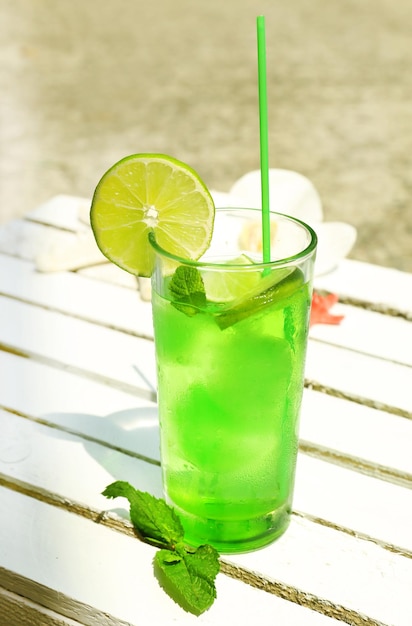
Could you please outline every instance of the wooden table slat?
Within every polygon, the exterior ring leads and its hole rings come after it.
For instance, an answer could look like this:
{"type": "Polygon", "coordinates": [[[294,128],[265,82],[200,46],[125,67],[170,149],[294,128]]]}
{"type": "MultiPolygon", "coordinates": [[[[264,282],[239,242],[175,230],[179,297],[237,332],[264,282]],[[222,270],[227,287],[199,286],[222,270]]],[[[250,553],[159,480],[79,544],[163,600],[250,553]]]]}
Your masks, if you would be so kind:
{"type": "Polygon", "coordinates": [[[412,311],[412,274],[395,269],[370,264],[352,259],[344,259],[334,271],[316,278],[315,283],[316,288],[325,290],[339,294],[343,298],[353,299],[361,303],[374,304],[385,310],[392,310],[401,312],[411,319],[412,311]]]}
{"type": "Polygon", "coordinates": [[[368,355],[356,353],[349,349],[339,348],[318,342],[309,342],[307,355],[305,372],[307,379],[320,383],[325,387],[338,391],[343,395],[370,402],[386,410],[391,407],[398,412],[410,417],[412,413],[412,395],[409,390],[412,378],[412,368],[368,355]]]}

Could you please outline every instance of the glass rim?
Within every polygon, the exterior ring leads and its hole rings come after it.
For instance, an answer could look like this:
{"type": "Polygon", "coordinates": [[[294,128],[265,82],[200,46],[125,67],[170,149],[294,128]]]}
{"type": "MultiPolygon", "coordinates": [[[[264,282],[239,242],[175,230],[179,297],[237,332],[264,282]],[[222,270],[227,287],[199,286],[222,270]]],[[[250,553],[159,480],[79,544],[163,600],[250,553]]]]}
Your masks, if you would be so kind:
{"type": "MultiPolygon", "coordinates": [[[[316,248],[318,242],[318,238],[316,232],[310,225],[296,217],[275,211],[270,211],[270,215],[277,216],[284,218],[301,226],[310,234],[310,242],[304,249],[293,255],[279,259],[273,260],[266,262],[258,262],[237,264],[224,262],[204,261],[182,257],[168,251],[157,242],[154,230],[149,232],[148,238],[152,247],[156,252],[165,257],[183,265],[205,268],[212,268],[216,269],[223,268],[227,270],[239,270],[240,267],[244,270],[253,268],[256,272],[256,269],[274,268],[291,264],[296,264],[297,261],[302,262],[312,255],[316,248]]],[[[234,211],[255,211],[261,215],[261,209],[250,207],[217,207],[215,212],[234,211]]]]}

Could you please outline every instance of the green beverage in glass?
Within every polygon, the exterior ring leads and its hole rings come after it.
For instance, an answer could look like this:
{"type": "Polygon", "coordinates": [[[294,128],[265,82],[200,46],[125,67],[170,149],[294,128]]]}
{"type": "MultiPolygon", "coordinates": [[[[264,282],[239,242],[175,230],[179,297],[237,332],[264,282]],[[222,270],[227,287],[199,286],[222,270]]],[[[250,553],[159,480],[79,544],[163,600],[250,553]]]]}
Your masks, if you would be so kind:
{"type": "Polygon", "coordinates": [[[252,209],[217,209],[211,245],[199,261],[191,261],[169,252],[159,244],[154,232],[148,236],[155,255],[155,267],[152,277],[152,296],[157,366],[162,468],[165,497],[181,517],[187,542],[195,546],[208,543],[223,553],[248,551],[268,544],[284,532],[290,521],[298,443],[298,429],[311,301],[313,268],[316,248],[316,236],[312,229],[298,220],[279,214],[271,213],[271,261],[263,263],[254,235],[261,220],[260,212],[252,209]]]}

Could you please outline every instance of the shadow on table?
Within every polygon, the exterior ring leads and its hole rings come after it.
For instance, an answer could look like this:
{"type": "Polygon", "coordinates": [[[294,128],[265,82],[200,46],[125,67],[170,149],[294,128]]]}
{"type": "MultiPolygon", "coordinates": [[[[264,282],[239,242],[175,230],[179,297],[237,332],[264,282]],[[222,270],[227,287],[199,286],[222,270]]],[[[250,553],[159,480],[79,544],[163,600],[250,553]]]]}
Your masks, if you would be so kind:
{"type": "MultiPolygon", "coordinates": [[[[163,497],[160,464],[158,411],[155,405],[146,407],[132,408],[102,416],[78,413],[55,413],[44,416],[48,423],[56,426],[48,432],[58,438],[70,438],[76,446],[81,445],[87,452],[107,473],[106,481],[101,486],[101,492],[112,480],[122,480],[130,482],[133,486],[142,491],[147,491],[157,497],[163,497]]],[[[87,473],[94,469],[85,469],[84,481],[87,481],[87,473]]],[[[82,464],[82,457],[80,453],[78,462],[82,464]]]]}

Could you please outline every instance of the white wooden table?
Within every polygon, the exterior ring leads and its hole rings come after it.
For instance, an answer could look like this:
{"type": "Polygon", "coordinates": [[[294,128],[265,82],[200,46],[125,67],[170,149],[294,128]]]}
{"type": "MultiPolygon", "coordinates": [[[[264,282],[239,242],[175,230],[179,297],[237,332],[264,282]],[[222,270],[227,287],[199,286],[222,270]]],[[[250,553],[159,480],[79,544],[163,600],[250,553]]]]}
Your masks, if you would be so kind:
{"type": "Polygon", "coordinates": [[[210,610],[199,617],[186,613],[160,589],[151,569],[155,549],[134,538],[124,509],[107,511],[122,501],[111,503],[99,494],[113,479],[127,480],[140,489],[161,497],[153,342],[150,303],[140,300],[134,278],[107,264],[79,271],[37,272],[32,259],[52,241],[60,247],[75,239],[78,226],[75,198],[59,197],[24,218],[0,228],[0,622],[1,626],[160,624],[236,625],[266,624],[306,626],[371,625],[412,626],[412,275],[349,260],[342,262],[338,269],[316,281],[316,288],[339,293],[340,302],[333,311],[346,315],[340,326],[318,325],[312,327],[307,363],[293,520],[286,534],[271,546],[257,552],[222,558],[222,570],[217,579],[218,598],[210,610]]]}

